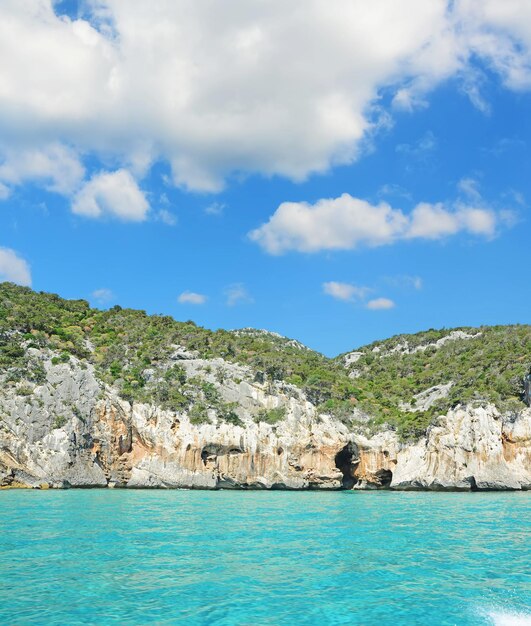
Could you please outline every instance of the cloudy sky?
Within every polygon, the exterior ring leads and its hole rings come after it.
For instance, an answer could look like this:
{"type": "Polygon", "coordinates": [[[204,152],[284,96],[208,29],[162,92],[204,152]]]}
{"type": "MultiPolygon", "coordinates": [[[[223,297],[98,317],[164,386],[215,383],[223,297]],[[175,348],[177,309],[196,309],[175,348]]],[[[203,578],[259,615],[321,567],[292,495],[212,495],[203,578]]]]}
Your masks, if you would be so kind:
{"type": "Polygon", "coordinates": [[[70,297],[83,297],[100,308],[116,304],[169,314],[214,328],[260,327],[294,337],[330,355],[394,334],[431,328],[530,321],[530,277],[531,3],[527,0],[226,0],[1,0],[0,15],[0,278],[70,297]]]}

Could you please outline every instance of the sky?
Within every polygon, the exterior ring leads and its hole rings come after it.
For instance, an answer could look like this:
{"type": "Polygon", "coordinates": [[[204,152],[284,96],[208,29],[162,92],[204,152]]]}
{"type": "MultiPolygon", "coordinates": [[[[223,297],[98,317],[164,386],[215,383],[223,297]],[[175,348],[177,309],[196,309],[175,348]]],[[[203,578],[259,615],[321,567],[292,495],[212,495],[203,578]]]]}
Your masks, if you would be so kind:
{"type": "Polygon", "coordinates": [[[278,332],[331,356],[395,334],[433,328],[531,322],[529,202],[531,198],[531,3],[527,0],[401,0],[223,0],[93,0],[89,1],[3,0],[0,4],[0,57],[10,62],[0,64],[0,278],[71,298],[83,298],[101,309],[116,305],[165,314],[212,328],[256,327],[278,332]]]}

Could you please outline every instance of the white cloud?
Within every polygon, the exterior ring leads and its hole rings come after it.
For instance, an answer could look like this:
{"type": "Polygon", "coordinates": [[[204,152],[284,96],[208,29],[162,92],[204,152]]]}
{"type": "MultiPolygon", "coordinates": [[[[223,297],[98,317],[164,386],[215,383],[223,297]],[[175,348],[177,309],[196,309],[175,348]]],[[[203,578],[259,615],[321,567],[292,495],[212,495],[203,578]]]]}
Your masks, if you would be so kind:
{"type": "Polygon", "coordinates": [[[160,221],[169,226],[175,226],[178,222],[177,217],[172,213],[166,209],[161,209],[156,213],[156,218],[160,221]]]}
{"type": "Polygon", "coordinates": [[[365,308],[372,310],[387,310],[395,307],[395,303],[390,299],[382,297],[368,301],[365,308]]]}
{"type": "Polygon", "coordinates": [[[375,107],[382,87],[395,93],[395,104],[411,108],[425,101],[426,92],[450,76],[468,77],[468,92],[481,103],[476,82],[470,83],[469,59],[473,53],[486,60],[511,89],[531,87],[531,3],[527,0],[457,0],[452,3],[442,0],[374,0],[370,3],[347,0],[275,0],[253,3],[243,0],[217,3],[158,0],[156,7],[144,0],[100,0],[83,3],[84,18],[74,20],[55,14],[52,0],[3,0],[0,4],[0,57],[10,61],[0,65],[0,135],[12,150],[7,162],[15,185],[30,177],[61,193],[71,188],[77,176],[74,159],[66,179],[56,176],[56,163],[29,165],[24,155],[50,150],[46,146],[68,145],[78,155],[91,154],[141,177],[155,161],[165,160],[172,168],[174,183],[195,189],[219,191],[228,175],[252,172],[301,179],[358,157],[362,140],[373,130],[375,107]]]}
{"type": "Polygon", "coordinates": [[[0,182],[0,200],[4,200],[8,198],[10,194],[10,191],[8,187],[4,184],[0,182]]]}
{"type": "Polygon", "coordinates": [[[479,185],[478,181],[472,178],[468,177],[469,178],[463,178],[459,181],[457,186],[459,191],[468,197],[475,201],[479,201],[481,199],[481,195],[479,191],[479,185]]]}
{"type": "Polygon", "coordinates": [[[218,202],[213,202],[204,209],[204,212],[208,215],[213,215],[218,216],[222,215],[225,208],[226,208],[226,204],[218,202]]]}
{"type": "Polygon", "coordinates": [[[384,184],[378,191],[378,196],[392,196],[404,198],[411,199],[411,194],[404,188],[397,184],[384,184]]]}
{"type": "Polygon", "coordinates": [[[437,239],[456,234],[460,230],[460,225],[455,213],[448,212],[442,203],[432,204],[423,202],[418,204],[413,210],[411,214],[411,220],[406,234],[410,238],[414,238],[437,239]]]}
{"type": "Polygon", "coordinates": [[[346,250],[364,246],[372,247],[415,238],[437,239],[463,232],[489,237],[494,236],[500,217],[490,209],[474,207],[458,204],[452,210],[441,204],[419,203],[409,215],[383,202],[375,206],[364,200],[344,194],[338,198],[318,200],[314,205],[303,202],[286,202],[281,204],[268,222],[249,233],[250,238],[271,254],[281,254],[291,250],[310,253],[325,250],[346,250]]]}
{"type": "Polygon", "coordinates": [[[40,181],[47,190],[67,195],[75,191],[83,179],[85,171],[76,153],[71,149],[59,143],[52,143],[44,147],[34,148],[26,148],[0,147],[0,181],[13,185],[17,185],[27,181],[40,181]]]}
{"type": "Polygon", "coordinates": [[[235,306],[239,304],[249,304],[254,302],[246,287],[241,283],[236,283],[231,285],[225,289],[226,303],[227,306],[235,306]]]}
{"type": "Polygon", "coordinates": [[[492,210],[458,204],[456,210],[450,211],[441,203],[436,204],[420,203],[412,211],[410,224],[405,238],[414,238],[437,239],[456,234],[462,231],[477,235],[488,237],[494,236],[499,218],[492,210]]]}
{"type": "Polygon", "coordinates": [[[302,252],[315,252],[326,249],[331,250],[351,249],[362,243],[374,246],[390,242],[400,233],[406,231],[408,220],[400,210],[393,210],[389,204],[384,203],[374,206],[363,200],[354,197],[344,193],[340,198],[319,200],[313,205],[303,202],[286,202],[281,204],[268,222],[250,233],[251,239],[257,242],[270,254],[280,254],[289,250],[296,250],[302,252]]]}
{"type": "Polygon", "coordinates": [[[207,296],[205,295],[189,291],[184,291],[186,292],[181,293],[178,298],[178,302],[182,304],[190,304],[199,305],[204,304],[207,300],[207,296]]]}
{"type": "Polygon", "coordinates": [[[113,172],[104,172],[94,175],[81,189],[74,198],[71,209],[74,213],[93,218],[108,216],[115,217],[125,221],[142,221],[146,219],[149,206],[145,196],[130,173],[124,169],[113,172]]]}
{"type": "Polygon", "coordinates": [[[0,281],[7,281],[16,283],[25,286],[31,286],[31,273],[29,265],[26,260],[17,255],[15,251],[11,249],[3,247],[0,247],[0,281]]]}
{"type": "Polygon", "coordinates": [[[365,287],[361,287],[348,283],[333,281],[323,283],[323,289],[324,293],[331,296],[336,299],[346,301],[363,300],[372,289],[365,287]]]}
{"type": "Polygon", "coordinates": [[[493,211],[488,209],[471,206],[462,205],[458,205],[457,216],[462,229],[474,234],[490,238],[494,236],[496,232],[496,228],[499,222],[504,220],[503,215],[498,215],[493,211]]]}
{"type": "Polygon", "coordinates": [[[390,309],[394,307],[395,303],[390,299],[383,297],[376,298],[366,301],[369,294],[375,290],[367,287],[361,287],[348,283],[332,281],[322,284],[324,293],[342,301],[351,302],[355,302],[362,305],[366,308],[372,310],[390,309]]]}
{"type": "Polygon", "coordinates": [[[111,289],[105,288],[100,288],[92,292],[92,296],[98,303],[103,304],[108,302],[114,299],[114,294],[111,289]]]}
{"type": "Polygon", "coordinates": [[[492,69],[500,74],[508,87],[519,90],[531,88],[531,4],[526,0],[483,0],[479,2],[472,0],[458,0],[456,7],[456,16],[459,21],[459,25],[467,42],[468,51],[484,58],[491,64],[492,69]]]}
{"type": "Polygon", "coordinates": [[[487,78],[483,72],[476,68],[469,67],[461,73],[461,80],[460,91],[466,95],[474,106],[485,115],[490,115],[491,111],[490,103],[487,101],[482,92],[482,88],[487,82],[487,78]]]}

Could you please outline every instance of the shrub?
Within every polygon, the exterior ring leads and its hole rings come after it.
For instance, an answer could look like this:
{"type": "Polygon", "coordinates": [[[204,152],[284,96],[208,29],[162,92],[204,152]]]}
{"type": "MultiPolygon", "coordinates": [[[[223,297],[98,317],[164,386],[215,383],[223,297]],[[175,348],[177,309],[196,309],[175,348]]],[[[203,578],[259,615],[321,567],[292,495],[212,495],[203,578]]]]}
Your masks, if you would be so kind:
{"type": "Polygon", "coordinates": [[[286,407],[277,407],[270,409],[261,409],[256,416],[256,422],[264,422],[273,425],[285,419],[286,415],[286,407]]]}
{"type": "Polygon", "coordinates": [[[62,415],[56,415],[53,424],[53,428],[58,429],[63,427],[67,422],[68,421],[66,417],[62,415]]]}

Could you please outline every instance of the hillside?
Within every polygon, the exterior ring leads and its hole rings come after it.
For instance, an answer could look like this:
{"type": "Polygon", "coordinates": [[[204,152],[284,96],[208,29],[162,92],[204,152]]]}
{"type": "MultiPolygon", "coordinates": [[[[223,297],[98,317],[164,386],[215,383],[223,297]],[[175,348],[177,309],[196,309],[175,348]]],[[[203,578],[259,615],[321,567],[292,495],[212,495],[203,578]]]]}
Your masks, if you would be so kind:
{"type": "MultiPolygon", "coordinates": [[[[85,300],[65,300],[54,294],[40,293],[4,282],[0,287],[0,380],[2,385],[14,387],[19,395],[31,397],[34,388],[45,381],[47,374],[42,357],[46,352],[52,365],[74,362],[92,366],[102,386],[112,386],[124,400],[149,404],[173,411],[189,411],[195,423],[208,422],[213,411],[221,421],[239,423],[241,419],[237,396],[229,398],[219,390],[225,376],[237,385],[239,380],[248,379],[273,386],[281,384],[295,394],[300,393],[323,413],[331,414],[347,425],[361,423],[377,431],[384,423],[396,429],[403,439],[419,437],[436,418],[458,404],[493,404],[503,411],[523,410],[522,379],[531,366],[531,325],[432,330],[414,335],[400,335],[330,359],[292,340],[270,332],[250,329],[210,331],[191,322],[177,322],[173,318],[115,306],[107,311],[91,308],[85,300]],[[189,359],[213,361],[192,372],[182,366],[189,359]]],[[[257,411],[255,418],[273,422],[281,420],[284,414],[282,405],[274,409],[257,411]]]]}
{"type": "Polygon", "coordinates": [[[376,419],[396,423],[405,436],[422,433],[435,418],[459,404],[480,405],[492,403],[502,412],[515,412],[523,409],[523,377],[529,372],[531,364],[531,325],[508,325],[474,328],[466,327],[455,329],[431,330],[412,335],[399,335],[340,356],[337,360],[343,363],[356,387],[359,401],[370,412],[376,411],[376,419]]]}

